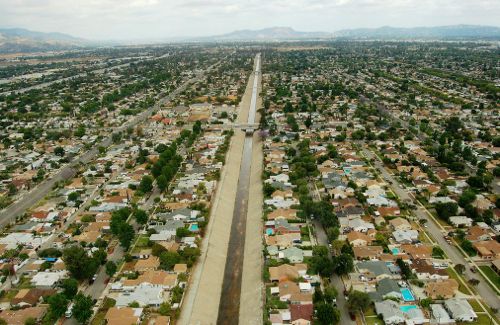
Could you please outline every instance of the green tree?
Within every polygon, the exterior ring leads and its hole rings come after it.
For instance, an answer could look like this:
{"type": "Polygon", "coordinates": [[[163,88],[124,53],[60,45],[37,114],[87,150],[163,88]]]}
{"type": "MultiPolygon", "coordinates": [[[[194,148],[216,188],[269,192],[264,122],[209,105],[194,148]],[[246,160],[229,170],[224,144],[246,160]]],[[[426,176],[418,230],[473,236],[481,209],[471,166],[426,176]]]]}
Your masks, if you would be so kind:
{"type": "Polygon", "coordinates": [[[157,183],[158,187],[162,192],[166,190],[168,186],[168,181],[166,177],[162,174],[157,179],[157,183]]]}
{"type": "Polygon", "coordinates": [[[407,263],[400,258],[399,257],[396,261],[396,263],[401,270],[401,272],[403,279],[408,280],[412,278],[413,276],[412,270],[411,269],[407,263]]]}
{"type": "Polygon", "coordinates": [[[167,316],[170,315],[171,311],[171,305],[167,302],[163,302],[160,306],[158,310],[158,313],[163,316],[167,316]]]}
{"type": "Polygon", "coordinates": [[[447,202],[443,203],[436,203],[435,206],[436,211],[439,217],[444,220],[448,221],[450,217],[456,215],[458,210],[458,205],[454,202],[447,202]]]}
{"type": "Polygon", "coordinates": [[[49,308],[50,313],[56,318],[60,318],[66,312],[68,304],[68,300],[64,294],[60,293],[57,293],[51,296],[50,296],[48,300],[49,308]]]}
{"type": "Polygon", "coordinates": [[[71,274],[75,278],[79,280],[90,279],[94,275],[98,268],[99,264],[96,260],[88,256],[87,252],[79,245],[73,245],[63,250],[63,260],[65,263],[67,269],[71,274]]]}
{"type": "Polygon", "coordinates": [[[338,294],[336,289],[334,286],[330,285],[330,286],[325,287],[324,292],[324,300],[328,303],[333,303],[333,302],[336,298],[337,294],[338,294]]]}
{"type": "Polygon", "coordinates": [[[73,202],[77,200],[78,200],[79,196],[79,193],[77,192],[72,192],[68,195],[68,199],[69,201],[73,201],[73,202]]]}
{"type": "Polygon", "coordinates": [[[187,228],[181,227],[176,229],[176,238],[180,239],[187,236],[191,235],[191,233],[187,228]]]}
{"type": "Polygon", "coordinates": [[[62,282],[61,287],[63,290],[63,294],[69,299],[73,299],[73,298],[76,294],[78,290],[78,282],[76,279],[72,278],[67,278],[69,279],[64,279],[62,282]]]}
{"type": "Polygon", "coordinates": [[[316,304],[315,303],[316,315],[317,323],[323,325],[334,325],[339,323],[340,319],[340,312],[330,304],[325,302],[321,302],[316,304]]]}
{"type": "Polygon", "coordinates": [[[59,146],[55,148],[54,149],[54,154],[58,156],[63,157],[65,153],[65,152],[64,148],[63,148],[59,146]]]}
{"type": "Polygon", "coordinates": [[[146,211],[140,209],[136,209],[134,212],[134,216],[137,222],[138,223],[142,225],[146,224],[148,220],[148,216],[146,212],[146,211]]]}
{"type": "Polygon", "coordinates": [[[112,261],[108,261],[105,266],[106,270],[106,274],[110,277],[111,277],[116,273],[117,269],[117,265],[112,261]]]}
{"type": "Polygon", "coordinates": [[[80,137],[84,136],[86,131],[85,132],[85,127],[82,125],[81,125],[75,130],[74,134],[76,137],[80,137]]]}
{"type": "Polygon", "coordinates": [[[92,254],[93,259],[99,263],[97,264],[104,265],[107,259],[107,252],[102,249],[100,249],[96,251],[92,254]]]}
{"type": "Polygon", "coordinates": [[[141,180],[139,187],[140,188],[138,189],[144,193],[152,192],[151,191],[153,188],[153,179],[151,176],[147,175],[145,175],[141,180]]]}
{"type": "Polygon", "coordinates": [[[162,269],[168,270],[172,270],[175,264],[177,264],[181,261],[181,257],[177,252],[173,252],[165,251],[160,254],[160,264],[162,269]]]}
{"type": "Polygon", "coordinates": [[[446,122],[446,131],[451,134],[454,135],[458,134],[458,132],[462,127],[463,129],[463,124],[457,116],[451,116],[446,122]]]}
{"type": "Polygon", "coordinates": [[[24,323],[24,325],[36,325],[37,323],[36,319],[32,317],[30,317],[26,319],[24,323]]]}
{"type": "Polygon", "coordinates": [[[82,324],[86,324],[93,314],[92,310],[93,304],[92,298],[81,293],[79,293],[74,297],[73,315],[77,321],[82,324]]]}
{"type": "Polygon", "coordinates": [[[371,299],[367,293],[354,290],[349,293],[347,306],[349,310],[350,311],[355,313],[360,311],[364,311],[368,308],[371,303],[371,299]]]}
{"type": "Polygon", "coordinates": [[[126,223],[122,223],[119,231],[118,238],[122,247],[126,249],[130,247],[132,241],[135,235],[135,233],[134,229],[130,224],[126,223]]]}
{"type": "Polygon", "coordinates": [[[345,254],[343,253],[341,254],[333,257],[333,272],[339,275],[345,275],[352,271],[354,267],[353,258],[349,254],[345,254]]]}
{"type": "Polygon", "coordinates": [[[427,308],[431,307],[430,306],[433,302],[432,298],[424,298],[426,299],[422,299],[421,302],[422,307],[427,308]]]}
{"type": "Polygon", "coordinates": [[[465,266],[462,264],[456,264],[454,267],[455,271],[459,274],[463,274],[463,273],[465,270],[465,266]]]}
{"type": "Polygon", "coordinates": [[[462,194],[459,198],[458,203],[461,207],[464,207],[469,204],[473,202],[476,198],[476,193],[471,189],[465,189],[462,194]]]}

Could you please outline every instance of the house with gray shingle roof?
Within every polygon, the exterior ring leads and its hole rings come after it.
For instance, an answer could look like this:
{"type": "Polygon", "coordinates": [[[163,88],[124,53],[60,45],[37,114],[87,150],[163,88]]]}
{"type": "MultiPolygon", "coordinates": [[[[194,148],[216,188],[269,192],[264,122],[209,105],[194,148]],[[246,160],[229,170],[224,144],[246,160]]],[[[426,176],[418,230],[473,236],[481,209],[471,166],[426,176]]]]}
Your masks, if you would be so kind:
{"type": "Polygon", "coordinates": [[[402,296],[399,285],[392,279],[386,278],[379,281],[377,285],[377,290],[374,292],[370,292],[369,294],[373,301],[380,301],[385,299],[390,298],[402,299],[402,296]]]}
{"type": "Polygon", "coordinates": [[[390,300],[383,300],[385,301],[375,302],[375,308],[377,315],[381,315],[385,324],[390,325],[403,323],[405,322],[404,313],[399,309],[399,304],[394,301],[390,300]]]}

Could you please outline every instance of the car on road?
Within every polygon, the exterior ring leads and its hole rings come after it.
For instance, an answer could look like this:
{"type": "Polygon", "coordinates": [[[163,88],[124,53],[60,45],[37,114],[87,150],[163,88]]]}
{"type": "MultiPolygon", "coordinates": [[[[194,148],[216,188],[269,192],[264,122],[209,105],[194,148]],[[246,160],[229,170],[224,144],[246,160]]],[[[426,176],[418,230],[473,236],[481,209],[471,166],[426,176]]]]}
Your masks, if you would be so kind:
{"type": "Polygon", "coordinates": [[[74,304],[75,303],[71,303],[68,307],[65,313],[65,317],[67,318],[71,318],[73,314],[72,315],[72,311],[74,304]]]}
{"type": "Polygon", "coordinates": [[[89,282],[90,284],[94,283],[98,276],[99,275],[95,274],[94,275],[90,281],[89,282]]]}

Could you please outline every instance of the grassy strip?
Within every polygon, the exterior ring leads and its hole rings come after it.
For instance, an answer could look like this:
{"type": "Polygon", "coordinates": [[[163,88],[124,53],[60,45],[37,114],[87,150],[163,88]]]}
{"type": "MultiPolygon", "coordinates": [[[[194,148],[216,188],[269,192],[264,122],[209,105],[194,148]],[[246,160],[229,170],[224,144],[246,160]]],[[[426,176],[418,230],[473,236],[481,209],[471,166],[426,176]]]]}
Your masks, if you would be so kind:
{"type": "Polygon", "coordinates": [[[460,282],[459,276],[454,270],[449,267],[448,269],[447,267],[447,272],[450,278],[455,279],[459,285],[459,291],[463,293],[468,295],[470,294],[469,290],[465,287],[461,281],[460,282]]]}
{"type": "MultiPolygon", "coordinates": [[[[479,267],[484,273],[493,283],[496,287],[496,289],[500,289],[500,277],[491,267],[487,265],[482,265],[484,266],[479,266],[479,267]]],[[[488,285],[493,286],[487,280],[488,285]]]]}

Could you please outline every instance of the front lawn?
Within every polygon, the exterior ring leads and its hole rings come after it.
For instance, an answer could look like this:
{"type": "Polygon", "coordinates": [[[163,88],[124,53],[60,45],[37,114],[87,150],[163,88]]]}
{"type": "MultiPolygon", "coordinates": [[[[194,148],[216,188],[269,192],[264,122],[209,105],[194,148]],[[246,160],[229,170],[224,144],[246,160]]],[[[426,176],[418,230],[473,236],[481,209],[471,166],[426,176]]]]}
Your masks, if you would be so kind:
{"type": "Polygon", "coordinates": [[[101,325],[105,324],[105,321],[106,311],[101,310],[95,315],[90,324],[91,325],[101,325]]]}
{"type": "Polygon", "coordinates": [[[376,316],[365,316],[366,324],[367,325],[382,325],[384,324],[383,320],[380,319],[376,316]]]}
{"type": "Polygon", "coordinates": [[[455,324],[462,325],[491,325],[492,323],[489,315],[484,313],[482,314],[478,314],[478,317],[477,321],[469,323],[470,322],[458,322],[455,324]]]}
{"type": "Polygon", "coordinates": [[[468,301],[471,306],[475,312],[483,312],[483,311],[482,307],[479,304],[476,299],[469,299],[468,301]]]}
{"type": "MultiPolygon", "coordinates": [[[[490,266],[484,265],[483,266],[479,266],[479,267],[489,279],[495,285],[497,289],[500,289],[500,277],[490,266]]],[[[484,281],[487,282],[491,287],[491,285],[488,281],[484,281]]]]}
{"type": "Polygon", "coordinates": [[[456,272],[455,269],[454,271],[451,267],[447,267],[447,272],[450,277],[451,278],[455,279],[459,285],[459,291],[465,294],[470,294],[470,292],[463,284],[460,280],[459,276],[456,272]]]}

